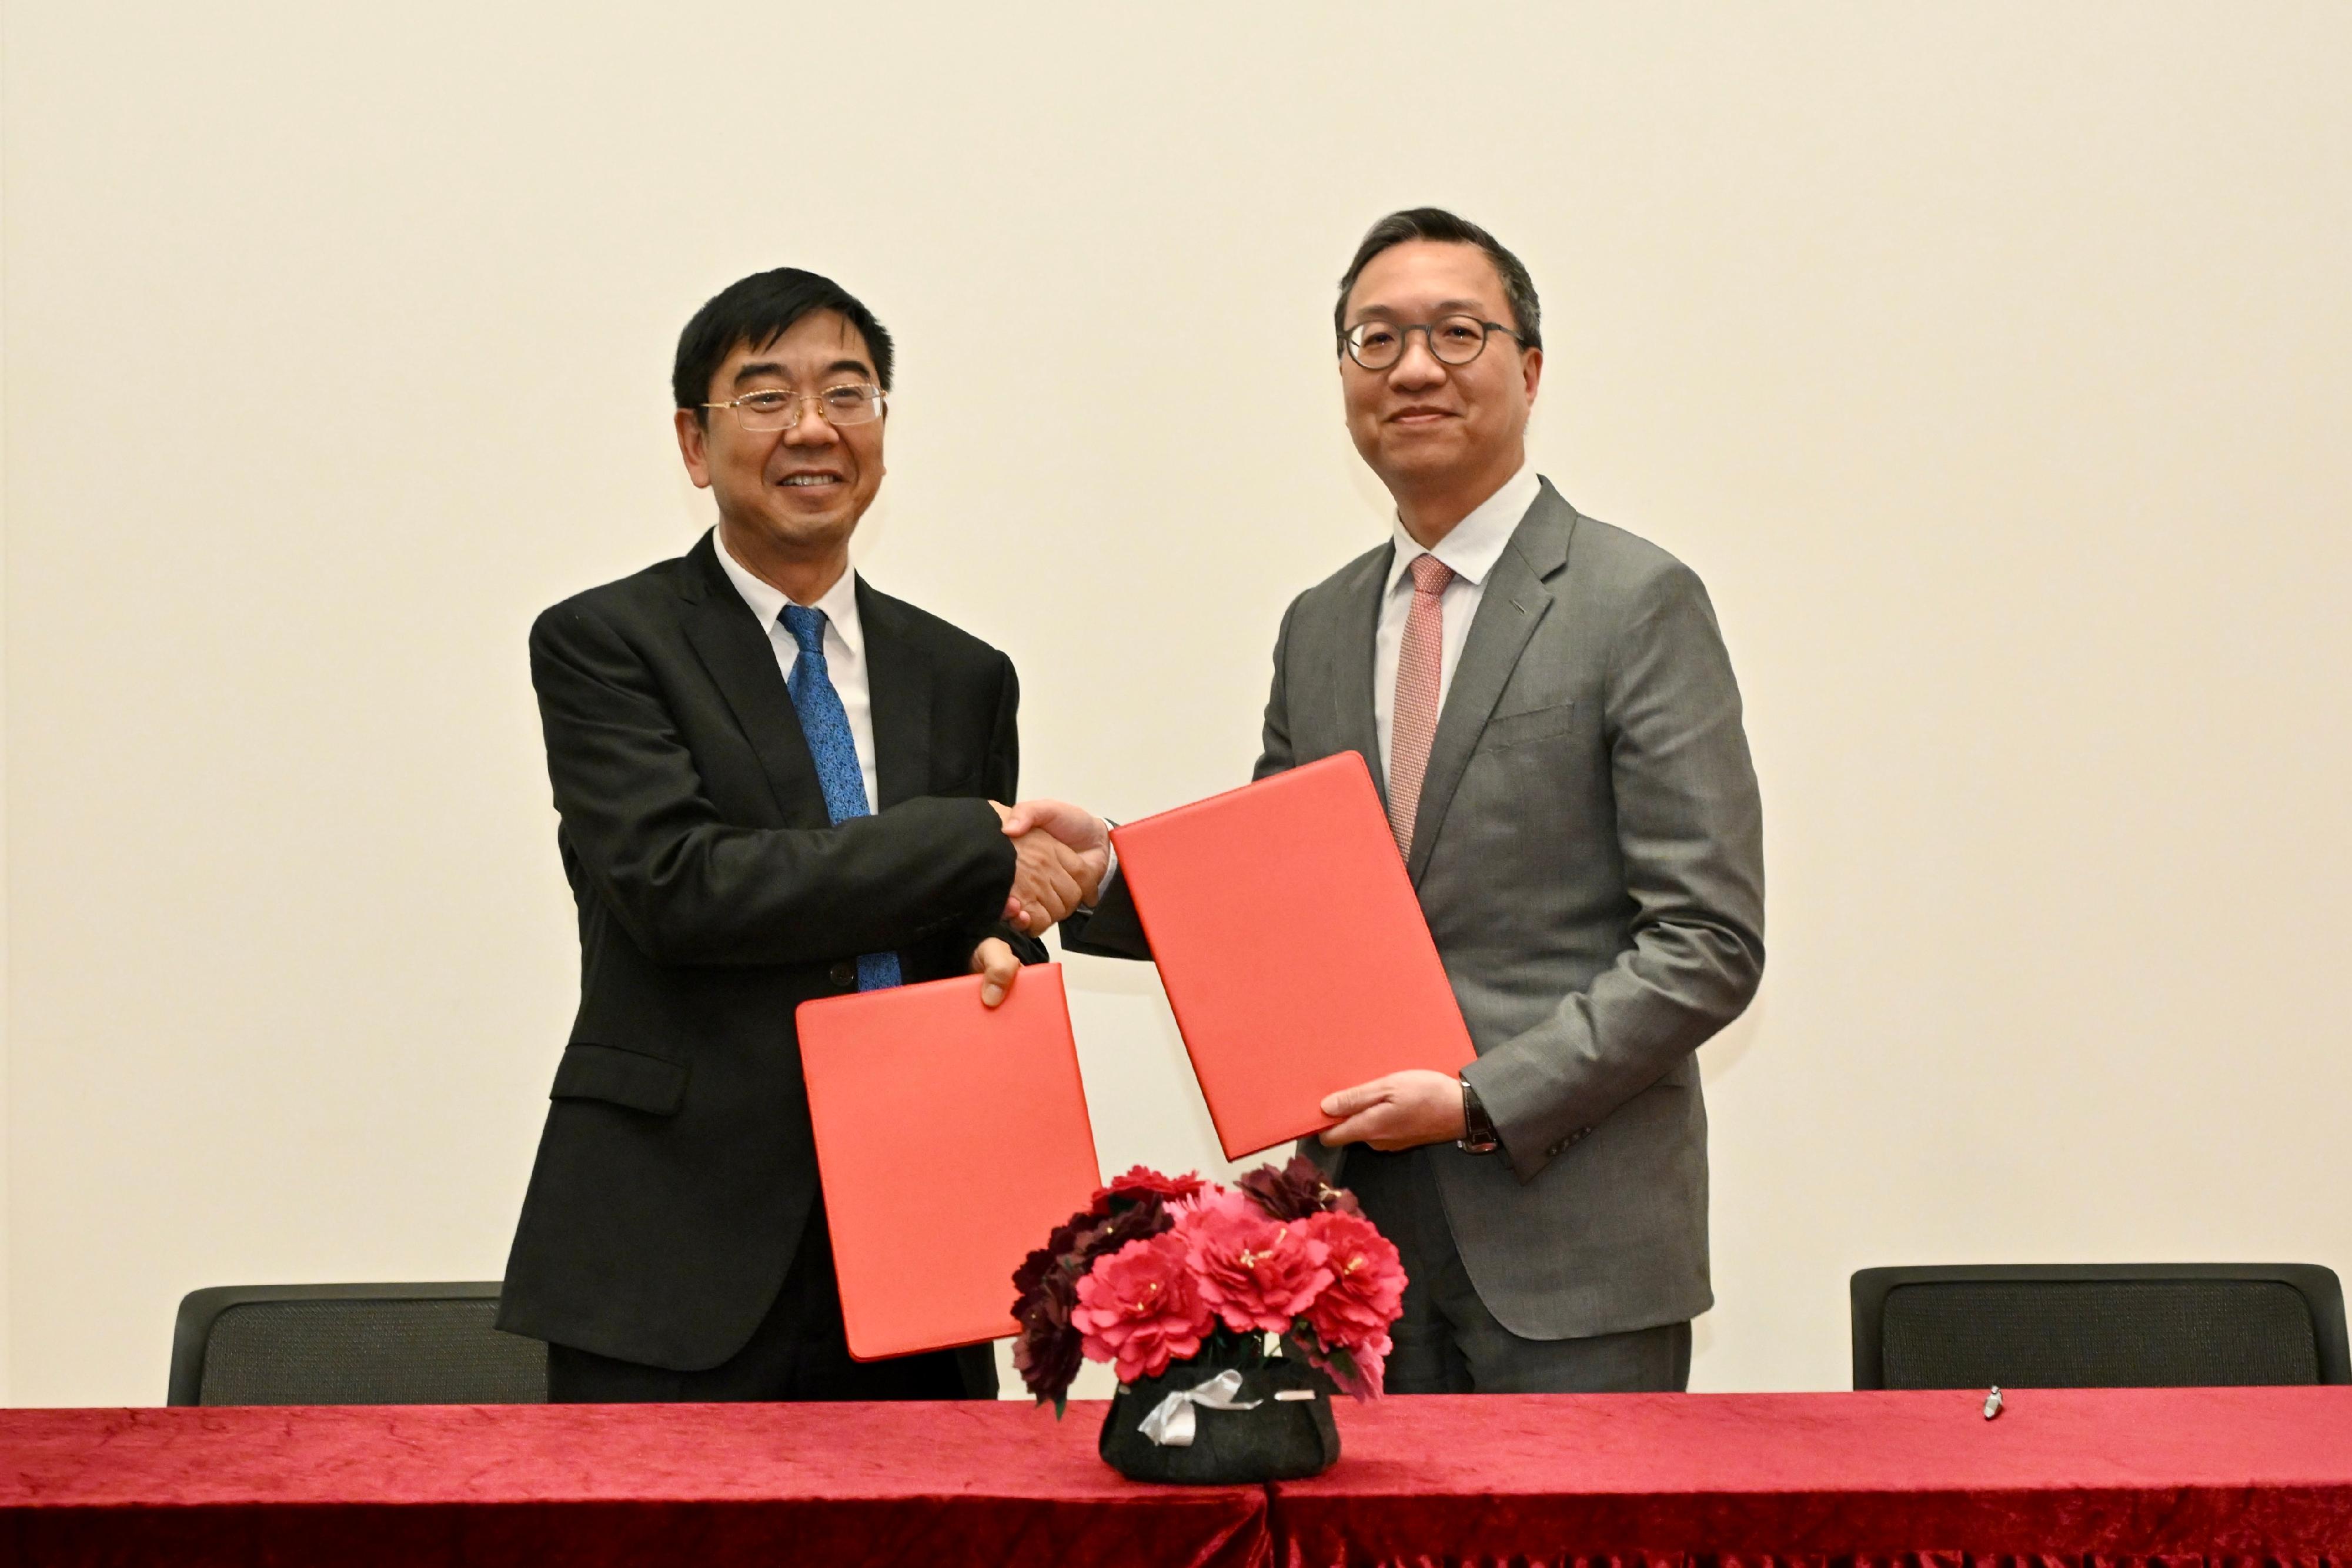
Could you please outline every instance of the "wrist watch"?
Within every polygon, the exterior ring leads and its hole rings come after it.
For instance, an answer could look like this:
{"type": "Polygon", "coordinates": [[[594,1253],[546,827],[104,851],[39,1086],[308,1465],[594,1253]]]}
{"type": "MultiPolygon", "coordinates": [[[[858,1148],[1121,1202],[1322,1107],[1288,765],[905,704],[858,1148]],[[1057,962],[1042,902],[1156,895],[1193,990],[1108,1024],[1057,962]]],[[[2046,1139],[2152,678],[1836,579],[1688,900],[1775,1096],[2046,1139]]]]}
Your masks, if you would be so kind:
{"type": "Polygon", "coordinates": [[[1463,1097],[1465,1134],[1456,1145],[1465,1152],[1478,1155],[1491,1154],[1500,1146],[1495,1125],[1474,1088],[1465,1077],[1460,1080],[1463,1097]]]}

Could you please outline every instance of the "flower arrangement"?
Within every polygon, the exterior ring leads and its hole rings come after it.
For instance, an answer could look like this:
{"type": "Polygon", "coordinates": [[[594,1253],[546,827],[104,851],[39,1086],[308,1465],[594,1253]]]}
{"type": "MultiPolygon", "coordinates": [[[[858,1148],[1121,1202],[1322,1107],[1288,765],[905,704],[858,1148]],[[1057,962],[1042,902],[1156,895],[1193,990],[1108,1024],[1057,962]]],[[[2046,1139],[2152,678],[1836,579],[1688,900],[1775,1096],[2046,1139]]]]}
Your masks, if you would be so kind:
{"type": "Polygon", "coordinates": [[[1172,1363],[1201,1356],[1225,1365],[1254,1359],[1266,1332],[1281,1333],[1343,1390],[1362,1400],[1379,1396],[1405,1281],[1397,1249],[1362,1215],[1353,1196],[1329,1186],[1311,1161],[1297,1156],[1286,1167],[1262,1166],[1226,1186],[1190,1175],[1172,1177],[1139,1166],[1112,1181],[1016,1270],[1014,1364],[1040,1405],[1050,1400],[1061,1413],[1082,1357],[1111,1364],[1124,1385],[1161,1375],[1172,1363]]]}

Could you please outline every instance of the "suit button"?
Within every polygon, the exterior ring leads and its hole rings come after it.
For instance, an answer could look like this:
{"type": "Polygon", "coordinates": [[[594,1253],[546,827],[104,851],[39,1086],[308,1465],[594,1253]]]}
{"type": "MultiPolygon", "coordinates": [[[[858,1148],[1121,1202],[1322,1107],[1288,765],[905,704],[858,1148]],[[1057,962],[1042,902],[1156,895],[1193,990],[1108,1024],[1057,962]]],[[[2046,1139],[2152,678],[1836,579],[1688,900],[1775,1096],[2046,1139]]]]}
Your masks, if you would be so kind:
{"type": "Polygon", "coordinates": [[[835,985],[845,987],[856,985],[858,976],[855,962],[845,960],[834,963],[827,971],[829,979],[835,985]]]}

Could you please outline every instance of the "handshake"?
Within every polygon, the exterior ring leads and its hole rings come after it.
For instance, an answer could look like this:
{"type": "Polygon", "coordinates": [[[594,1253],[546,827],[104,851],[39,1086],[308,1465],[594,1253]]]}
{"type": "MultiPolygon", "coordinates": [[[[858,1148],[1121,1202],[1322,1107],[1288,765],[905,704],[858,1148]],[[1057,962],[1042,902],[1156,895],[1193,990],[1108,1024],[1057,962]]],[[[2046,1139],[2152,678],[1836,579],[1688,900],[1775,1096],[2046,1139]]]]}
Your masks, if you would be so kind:
{"type": "MultiPolygon", "coordinates": [[[[1014,842],[1017,865],[1003,919],[1035,937],[1078,908],[1092,906],[1109,871],[1111,853],[1108,823],[1079,806],[1054,800],[1034,800],[1008,807],[994,802],[1003,833],[1014,842]]],[[[1467,1136],[1468,1107],[1465,1084],[1454,1072],[1409,1068],[1323,1096],[1318,1109],[1335,1123],[1319,1135],[1326,1146],[1360,1141],[1387,1151],[1467,1136]]],[[[982,977],[981,1000],[989,1009],[1002,1004],[1018,979],[1020,962],[1005,940],[991,936],[977,945],[970,967],[982,977]]]]}
{"type": "Polygon", "coordinates": [[[1079,907],[1094,904],[1108,869],[1111,853],[1107,822],[1081,808],[1060,800],[1036,800],[1008,807],[992,801],[1006,836],[1014,840],[1017,864],[1003,912],[1004,922],[1036,936],[1079,907]]]}

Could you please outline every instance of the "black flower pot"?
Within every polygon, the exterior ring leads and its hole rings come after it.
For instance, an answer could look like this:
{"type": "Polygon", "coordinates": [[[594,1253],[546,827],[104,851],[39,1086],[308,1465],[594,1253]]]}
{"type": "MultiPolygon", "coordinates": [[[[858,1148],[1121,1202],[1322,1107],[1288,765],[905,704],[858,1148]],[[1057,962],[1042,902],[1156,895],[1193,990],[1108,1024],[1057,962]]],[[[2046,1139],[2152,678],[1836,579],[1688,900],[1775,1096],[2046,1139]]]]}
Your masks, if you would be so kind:
{"type": "Polygon", "coordinates": [[[1129,1479],[1198,1484],[1235,1484],[1304,1478],[1318,1475],[1336,1462],[1340,1448],[1325,1379],[1306,1365],[1278,1357],[1268,1359],[1255,1344],[1238,1348],[1211,1341],[1193,1359],[1171,1364],[1164,1374],[1119,1387],[1108,1413],[1097,1447],[1103,1458],[1129,1479]],[[1236,1402],[1258,1402],[1251,1410],[1193,1409],[1194,1437],[1190,1447],[1162,1446],[1143,1433],[1142,1423],[1171,1393],[1196,1388],[1230,1368],[1240,1371],[1243,1383],[1236,1402]]]}

